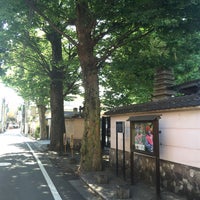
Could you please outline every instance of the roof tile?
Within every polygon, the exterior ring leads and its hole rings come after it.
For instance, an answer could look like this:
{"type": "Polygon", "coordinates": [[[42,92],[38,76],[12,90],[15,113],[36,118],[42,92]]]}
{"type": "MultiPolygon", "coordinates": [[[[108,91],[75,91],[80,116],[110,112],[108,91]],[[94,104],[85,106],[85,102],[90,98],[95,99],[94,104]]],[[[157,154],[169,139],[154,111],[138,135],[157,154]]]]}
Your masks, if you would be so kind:
{"type": "Polygon", "coordinates": [[[128,113],[139,112],[156,111],[170,109],[182,108],[187,107],[191,107],[200,106],[200,96],[197,92],[197,94],[188,95],[176,97],[170,97],[170,98],[157,101],[153,101],[139,104],[134,104],[126,106],[117,107],[112,109],[109,111],[105,112],[105,115],[111,115],[128,113]]]}

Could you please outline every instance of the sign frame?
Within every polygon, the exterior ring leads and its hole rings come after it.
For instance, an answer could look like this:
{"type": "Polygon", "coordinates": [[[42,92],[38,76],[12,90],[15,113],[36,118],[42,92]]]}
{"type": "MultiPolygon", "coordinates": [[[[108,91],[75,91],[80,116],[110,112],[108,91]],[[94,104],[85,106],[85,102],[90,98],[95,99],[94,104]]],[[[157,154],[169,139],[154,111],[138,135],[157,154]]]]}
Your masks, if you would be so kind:
{"type": "MultiPolygon", "coordinates": [[[[132,116],[126,121],[130,121],[130,141],[131,159],[130,157],[131,163],[131,181],[133,185],[134,183],[134,154],[137,153],[138,153],[151,156],[152,157],[155,159],[155,164],[156,170],[155,168],[156,176],[156,189],[157,195],[160,195],[160,169],[159,150],[159,123],[160,115],[148,115],[144,116],[132,116]],[[143,137],[148,133],[146,132],[150,130],[153,135],[153,151],[150,151],[150,152],[143,148],[144,149],[141,149],[137,148],[136,143],[135,137],[137,133],[140,133],[137,130],[137,128],[141,128],[142,130],[143,137]],[[144,126],[142,127],[138,127],[139,125],[144,126]],[[149,126],[148,128],[146,127],[149,126]]],[[[140,144],[145,146],[145,141],[144,141],[140,144]]]]}

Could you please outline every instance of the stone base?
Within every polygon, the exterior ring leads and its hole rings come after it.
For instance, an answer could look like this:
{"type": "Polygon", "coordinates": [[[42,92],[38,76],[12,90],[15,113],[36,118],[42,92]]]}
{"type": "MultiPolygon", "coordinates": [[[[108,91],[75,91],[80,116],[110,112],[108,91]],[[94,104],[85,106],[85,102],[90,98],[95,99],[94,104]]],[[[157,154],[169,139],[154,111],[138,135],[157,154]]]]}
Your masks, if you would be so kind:
{"type": "Polygon", "coordinates": [[[97,175],[96,176],[96,180],[98,184],[108,184],[109,183],[109,179],[108,175],[103,174],[99,174],[97,175]]]}
{"type": "MultiPolygon", "coordinates": [[[[160,159],[160,187],[168,191],[187,197],[188,200],[200,199],[200,168],[193,167],[185,165],[164,160],[160,159]]],[[[133,178],[136,183],[141,181],[147,184],[151,184],[153,187],[156,184],[155,159],[148,156],[135,153],[134,158],[134,171],[138,173],[134,173],[134,177],[129,176],[132,173],[127,173],[126,176],[128,178],[133,178]]],[[[111,148],[110,151],[110,165],[115,171],[116,167],[116,153],[115,155],[116,150],[111,148]]],[[[122,163],[122,151],[119,151],[119,163],[122,163]]],[[[126,163],[130,163],[127,161],[130,160],[130,155],[127,151],[126,158],[126,163]]],[[[126,172],[131,170],[130,165],[126,165],[126,172]]]]}
{"type": "Polygon", "coordinates": [[[118,199],[129,199],[131,196],[131,192],[129,186],[125,185],[121,185],[117,186],[117,188],[116,195],[118,199]]]}
{"type": "Polygon", "coordinates": [[[70,164],[76,164],[77,162],[76,158],[70,158],[70,164]]]}

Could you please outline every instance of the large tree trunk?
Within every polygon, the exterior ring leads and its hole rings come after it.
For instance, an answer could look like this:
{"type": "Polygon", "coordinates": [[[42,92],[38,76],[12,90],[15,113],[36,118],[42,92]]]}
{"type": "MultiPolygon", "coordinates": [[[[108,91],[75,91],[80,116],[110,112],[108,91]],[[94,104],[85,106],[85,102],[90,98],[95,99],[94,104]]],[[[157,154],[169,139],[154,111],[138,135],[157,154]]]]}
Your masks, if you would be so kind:
{"type": "Polygon", "coordinates": [[[81,153],[81,169],[87,171],[97,171],[102,169],[101,145],[100,142],[100,107],[99,98],[98,79],[97,70],[93,69],[95,70],[89,69],[91,70],[86,70],[84,74],[85,101],[84,108],[84,119],[85,125],[84,134],[82,142],[81,153]]]}
{"type": "Polygon", "coordinates": [[[84,135],[82,140],[81,155],[81,170],[88,171],[97,171],[102,169],[102,158],[101,154],[100,133],[100,108],[99,91],[98,70],[97,65],[96,58],[93,54],[94,43],[91,37],[91,33],[93,26],[96,22],[89,16],[91,16],[88,12],[88,7],[83,1],[77,5],[77,15],[78,17],[76,25],[77,32],[79,43],[78,48],[78,52],[82,70],[83,76],[83,84],[85,91],[84,98],[85,96],[84,113],[84,118],[85,124],[84,135]]]}
{"type": "Polygon", "coordinates": [[[52,50],[52,68],[50,74],[51,81],[50,90],[50,96],[51,116],[51,120],[50,137],[51,141],[50,142],[50,149],[56,151],[62,152],[63,150],[63,134],[65,131],[64,113],[63,96],[63,66],[59,66],[62,61],[62,50],[61,35],[56,32],[52,30],[48,35],[47,33],[47,39],[51,42],[52,50]]]}
{"type": "Polygon", "coordinates": [[[50,142],[50,149],[56,151],[62,152],[63,150],[63,133],[65,132],[64,117],[63,95],[63,85],[62,81],[59,81],[59,79],[60,75],[58,73],[58,79],[57,81],[54,75],[54,80],[52,80],[50,88],[50,96],[51,114],[51,120],[50,137],[51,141],[50,142]]]}
{"type": "Polygon", "coordinates": [[[47,136],[46,123],[45,115],[46,111],[46,107],[43,105],[37,105],[39,114],[40,131],[40,139],[47,139],[47,136]]]}

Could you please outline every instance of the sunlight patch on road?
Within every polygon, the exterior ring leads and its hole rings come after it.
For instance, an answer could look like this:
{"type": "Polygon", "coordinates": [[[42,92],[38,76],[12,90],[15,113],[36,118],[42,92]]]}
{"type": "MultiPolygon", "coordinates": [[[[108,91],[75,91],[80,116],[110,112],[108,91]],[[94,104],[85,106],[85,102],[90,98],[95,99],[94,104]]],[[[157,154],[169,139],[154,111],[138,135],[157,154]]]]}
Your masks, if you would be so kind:
{"type": "Polygon", "coordinates": [[[6,167],[11,165],[11,163],[7,162],[0,162],[0,167],[6,167]]]}
{"type": "Polygon", "coordinates": [[[28,161],[23,163],[26,165],[35,165],[37,163],[34,161],[28,161]]]}

